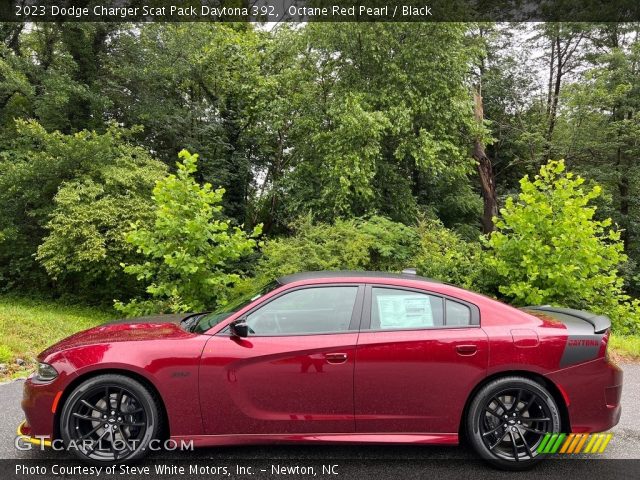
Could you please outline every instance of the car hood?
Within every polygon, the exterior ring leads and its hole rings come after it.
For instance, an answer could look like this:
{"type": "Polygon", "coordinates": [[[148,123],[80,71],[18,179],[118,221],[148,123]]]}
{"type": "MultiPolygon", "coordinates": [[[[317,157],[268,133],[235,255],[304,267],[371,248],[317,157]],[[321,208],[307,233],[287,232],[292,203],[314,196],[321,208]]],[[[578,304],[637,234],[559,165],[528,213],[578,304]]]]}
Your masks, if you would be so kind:
{"type": "Polygon", "coordinates": [[[184,330],[180,326],[180,322],[192,314],[180,314],[160,315],[118,320],[114,321],[76,333],[64,339],[49,347],[38,356],[40,360],[55,352],[81,346],[119,342],[185,338],[195,335],[184,330]]]}

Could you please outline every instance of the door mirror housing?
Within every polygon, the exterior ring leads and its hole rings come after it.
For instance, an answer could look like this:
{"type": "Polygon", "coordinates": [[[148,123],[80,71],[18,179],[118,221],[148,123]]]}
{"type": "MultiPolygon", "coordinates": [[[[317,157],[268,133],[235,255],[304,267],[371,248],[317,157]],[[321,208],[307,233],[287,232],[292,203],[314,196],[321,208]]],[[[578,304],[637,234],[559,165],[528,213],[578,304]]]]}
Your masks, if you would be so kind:
{"type": "Polygon", "coordinates": [[[230,331],[233,336],[242,337],[240,338],[248,337],[249,333],[249,327],[247,323],[246,324],[246,319],[243,318],[234,322],[230,324],[230,331]]]}

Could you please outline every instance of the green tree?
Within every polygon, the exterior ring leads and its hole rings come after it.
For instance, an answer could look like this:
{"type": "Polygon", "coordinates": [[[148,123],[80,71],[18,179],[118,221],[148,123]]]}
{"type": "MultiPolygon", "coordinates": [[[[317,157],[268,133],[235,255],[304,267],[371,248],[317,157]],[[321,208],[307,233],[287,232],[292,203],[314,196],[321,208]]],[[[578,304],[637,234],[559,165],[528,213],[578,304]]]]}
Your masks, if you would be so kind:
{"type": "MultiPolygon", "coordinates": [[[[602,185],[609,202],[600,204],[604,215],[611,216],[621,230],[621,236],[626,252],[634,263],[640,262],[640,204],[638,200],[640,192],[640,147],[638,140],[640,133],[640,79],[638,68],[640,60],[640,27],[635,24],[627,25],[607,24],[600,27],[594,35],[594,42],[597,46],[589,57],[591,64],[573,84],[567,86],[565,102],[567,106],[559,116],[556,132],[556,149],[563,152],[568,163],[572,168],[602,185]]],[[[640,288],[638,278],[627,275],[627,285],[636,295],[640,288]]]]}
{"type": "MultiPolygon", "coordinates": [[[[260,86],[267,80],[260,75],[260,54],[263,34],[258,34],[251,25],[241,24],[197,22],[193,23],[147,23],[123,32],[115,38],[113,47],[104,62],[107,73],[101,80],[102,90],[112,103],[106,110],[126,126],[143,125],[138,140],[169,165],[173,165],[176,156],[182,148],[199,152],[198,180],[222,186],[226,191],[223,203],[225,212],[239,224],[244,222],[253,182],[251,171],[255,157],[261,154],[261,143],[254,129],[256,110],[261,108],[260,86]]],[[[262,128],[272,128],[269,123],[262,128]]]]}
{"type": "Polygon", "coordinates": [[[13,127],[13,122],[14,118],[26,115],[30,113],[29,105],[34,93],[34,89],[25,73],[24,60],[17,56],[6,47],[0,45],[0,125],[3,129],[9,127],[13,127]]]}
{"type": "Polygon", "coordinates": [[[14,118],[35,119],[49,131],[58,130],[64,133],[72,133],[84,130],[104,130],[107,125],[105,112],[110,100],[103,94],[99,80],[104,73],[102,61],[107,54],[108,46],[121,26],[113,23],[31,23],[27,29],[22,23],[12,26],[0,25],[0,38],[4,41],[0,49],[0,141],[4,138],[10,139],[15,132],[14,118]]]}
{"type": "Polygon", "coordinates": [[[278,28],[264,56],[275,61],[265,63],[269,81],[264,84],[265,108],[260,110],[270,120],[256,124],[275,126],[265,131],[263,144],[276,153],[259,164],[266,180],[259,190],[257,204],[265,224],[285,225],[311,210],[316,220],[331,223],[338,218],[365,217],[377,214],[407,224],[414,223],[419,211],[429,211],[449,226],[475,222],[479,213],[480,199],[470,187],[469,174],[473,172],[473,161],[469,155],[472,133],[479,130],[473,119],[472,105],[467,80],[474,49],[469,47],[466,26],[455,24],[311,24],[298,31],[278,28]]]}
{"type": "MultiPolygon", "coordinates": [[[[541,91],[538,81],[541,67],[536,62],[536,53],[531,43],[522,40],[532,35],[530,24],[497,24],[487,25],[481,24],[478,29],[477,39],[484,43],[485,55],[480,58],[475,78],[476,88],[482,96],[484,117],[490,130],[493,141],[486,145],[486,154],[491,163],[494,175],[488,185],[495,185],[496,193],[503,195],[518,191],[519,179],[526,174],[535,173],[545,147],[545,135],[547,130],[546,103],[546,93],[541,91]]],[[[483,224],[490,220],[493,228],[493,213],[490,218],[483,217],[483,224]]],[[[485,230],[491,229],[484,225],[485,230]]]]}
{"type": "Polygon", "coordinates": [[[127,250],[120,237],[130,221],[143,219],[149,215],[147,205],[155,181],[161,178],[166,170],[163,164],[153,158],[143,149],[127,142],[130,131],[111,126],[104,134],[86,131],[67,136],[59,132],[48,133],[39,123],[18,121],[17,134],[9,148],[0,154],[0,263],[0,279],[3,287],[28,291],[38,289],[46,292],[82,295],[93,300],[105,299],[102,294],[112,296],[115,289],[125,293],[132,282],[119,283],[123,278],[117,264],[127,258],[127,250]]]}
{"type": "Polygon", "coordinates": [[[583,178],[566,171],[564,161],[551,161],[540,169],[533,181],[526,177],[521,180],[521,192],[517,200],[509,197],[496,222],[496,230],[486,241],[492,255],[487,257],[487,264],[497,272],[499,292],[517,305],[551,304],[598,311],[611,315],[623,331],[632,319],[620,317],[621,307],[634,314],[633,322],[640,318],[637,302],[629,304],[629,297],[623,293],[623,280],[619,273],[619,267],[626,260],[619,232],[612,228],[610,219],[600,220],[595,219],[596,208],[591,203],[601,195],[601,186],[585,187],[583,178]]]}
{"type": "Polygon", "coordinates": [[[128,303],[116,302],[116,308],[129,315],[170,311],[174,312],[199,311],[213,308],[226,302],[228,289],[241,279],[234,262],[253,251],[257,245],[256,237],[261,234],[261,226],[255,227],[249,236],[238,227],[232,227],[229,220],[223,218],[221,205],[224,189],[213,189],[209,183],[201,186],[192,178],[197,170],[197,155],[184,150],[179,155],[183,162],[177,162],[177,173],[170,175],[158,182],[153,191],[154,221],[151,227],[137,226],[125,238],[145,257],[143,262],[124,265],[124,270],[146,284],[150,299],[137,299],[128,303]]]}

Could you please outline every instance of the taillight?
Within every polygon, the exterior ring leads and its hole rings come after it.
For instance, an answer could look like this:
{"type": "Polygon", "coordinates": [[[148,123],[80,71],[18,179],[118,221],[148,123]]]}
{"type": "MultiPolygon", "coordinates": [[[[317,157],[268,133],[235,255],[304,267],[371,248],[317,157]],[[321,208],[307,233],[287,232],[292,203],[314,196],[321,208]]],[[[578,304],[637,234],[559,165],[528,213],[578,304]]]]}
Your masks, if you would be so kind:
{"type": "Polygon", "coordinates": [[[600,358],[605,357],[608,361],[609,359],[608,348],[608,344],[610,333],[610,329],[607,329],[602,338],[598,356],[600,358]]]}

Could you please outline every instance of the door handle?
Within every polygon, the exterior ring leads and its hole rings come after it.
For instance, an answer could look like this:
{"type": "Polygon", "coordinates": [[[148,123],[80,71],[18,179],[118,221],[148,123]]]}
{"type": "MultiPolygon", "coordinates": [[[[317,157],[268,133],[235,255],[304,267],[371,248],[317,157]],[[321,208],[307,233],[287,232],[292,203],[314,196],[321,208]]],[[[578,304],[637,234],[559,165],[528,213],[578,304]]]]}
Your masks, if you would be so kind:
{"type": "Polygon", "coordinates": [[[327,363],[334,364],[341,364],[346,362],[348,357],[347,353],[328,353],[324,355],[327,362],[327,363]]]}
{"type": "Polygon", "coordinates": [[[457,345],[456,348],[458,354],[462,356],[471,356],[475,354],[479,348],[475,345],[457,345]]]}

